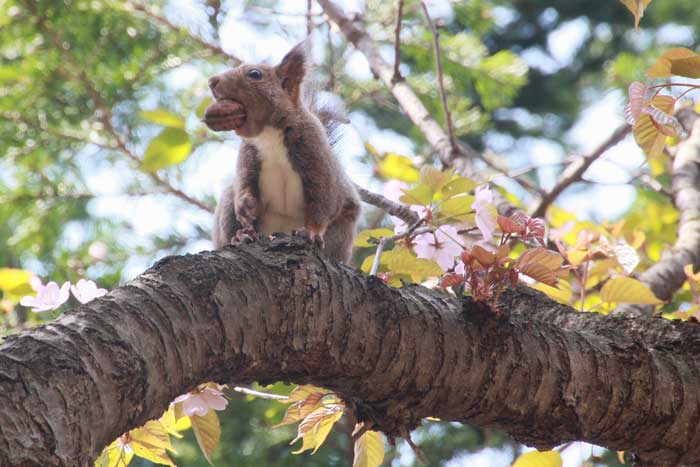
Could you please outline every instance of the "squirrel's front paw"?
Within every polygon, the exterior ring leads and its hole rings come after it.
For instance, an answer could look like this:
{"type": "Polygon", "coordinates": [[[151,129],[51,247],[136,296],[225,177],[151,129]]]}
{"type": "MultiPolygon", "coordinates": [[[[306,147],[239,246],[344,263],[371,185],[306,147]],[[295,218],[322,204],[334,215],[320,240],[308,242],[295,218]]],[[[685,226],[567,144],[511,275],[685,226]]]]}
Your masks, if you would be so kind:
{"type": "Polygon", "coordinates": [[[319,249],[323,249],[325,244],[322,233],[315,232],[306,228],[303,228],[292,232],[293,235],[301,236],[309,243],[319,248],[319,249]]]}
{"type": "Polygon", "coordinates": [[[257,238],[258,234],[255,230],[252,225],[248,225],[239,229],[231,239],[230,242],[231,245],[236,245],[250,243],[254,242],[257,238]]]}
{"type": "Polygon", "coordinates": [[[257,218],[258,205],[258,201],[251,193],[243,192],[239,194],[236,200],[235,207],[236,216],[239,222],[244,225],[253,226],[257,218]]]}

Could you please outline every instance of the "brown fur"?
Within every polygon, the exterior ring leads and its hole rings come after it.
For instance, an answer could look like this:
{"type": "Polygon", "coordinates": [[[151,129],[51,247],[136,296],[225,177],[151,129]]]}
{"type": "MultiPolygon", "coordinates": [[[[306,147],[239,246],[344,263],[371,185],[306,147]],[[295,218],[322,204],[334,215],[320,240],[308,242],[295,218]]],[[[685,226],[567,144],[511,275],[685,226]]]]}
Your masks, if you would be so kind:
{"type": "MultiPolygon", "coordinates": [[[[304,96],[303,82],[308,66],[308,60],[303,43],[293,48],[276,67],[264,65],[244,65],[209,79],[216,102],[211,106],[211,115],[220,116],[223,104],[230,106],[231,101],[241,104],[245,112],[243,123],[232,128],[243,138],[234,182],[226,188],[217,207],[213,237],[216,248],[224,247],[241,230],[261,232],[261,224],[271,207],[264,203],[262,189],[270,189],[261,186],[261,171],[267,156],[270,167],[291,167],[294,173],[279,173],[281,190],[293,190],[300,178],[303,195],[304,218],[298,226],[288,225],[286,231],[303,229],[310,238],[324,240],[324,251],[328,256],[347,262],[350,258],[360,206],[359,197],[332,149],[328,138],[339,121],[328,108],[313,112],[306,105],[315,96],[304,96]],[[277,154],[276,149],[259,142],[260,134],[280,134],[289,164],[281,164],[262,151],[277,154]],[[258,80],[248,74],[255,68],[263,75],[258,80]]],[[[294,218],[295,212],[274,212],[278,216],[294,218]]],[[[272,196],[280,204],[287,207],[287,200],[272,196]]],[[[222,125],[219,119],[216,125],[211,124],[212,129],[221,130],[222,125]]]]}

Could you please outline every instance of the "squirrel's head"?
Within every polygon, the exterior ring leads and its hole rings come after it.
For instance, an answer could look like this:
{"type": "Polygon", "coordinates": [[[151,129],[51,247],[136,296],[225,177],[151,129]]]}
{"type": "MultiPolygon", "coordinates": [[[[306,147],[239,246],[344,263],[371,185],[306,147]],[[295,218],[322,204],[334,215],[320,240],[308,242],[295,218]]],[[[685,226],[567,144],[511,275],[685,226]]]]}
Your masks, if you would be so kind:
{"type": "Polygon", "coordinates": [[[215,131],[235,130],[241,137],[255,137],[267,126],[279,123],[295,108],[301,105],[301,90],[309,59],[306,52],[306,43],[302,42],[289,51],[277,66],[261,65],[243,65],[210,78],[209,85],[215,101],[208,106],[205,112],[204,121],[209,128],[215,131]]]}

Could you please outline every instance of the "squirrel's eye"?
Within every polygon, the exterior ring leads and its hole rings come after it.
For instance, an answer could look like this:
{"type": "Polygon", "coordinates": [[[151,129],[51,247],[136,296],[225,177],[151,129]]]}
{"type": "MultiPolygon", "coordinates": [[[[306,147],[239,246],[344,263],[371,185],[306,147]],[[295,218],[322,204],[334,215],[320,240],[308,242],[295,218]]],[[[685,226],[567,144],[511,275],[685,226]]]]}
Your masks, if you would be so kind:
{"type": "Polygon", "coordinates": [[[262,77],[262,72],[258,69],[252,69],[247,72],[247,76],[251,78],[256,80],[260,80],[262,77]]]}

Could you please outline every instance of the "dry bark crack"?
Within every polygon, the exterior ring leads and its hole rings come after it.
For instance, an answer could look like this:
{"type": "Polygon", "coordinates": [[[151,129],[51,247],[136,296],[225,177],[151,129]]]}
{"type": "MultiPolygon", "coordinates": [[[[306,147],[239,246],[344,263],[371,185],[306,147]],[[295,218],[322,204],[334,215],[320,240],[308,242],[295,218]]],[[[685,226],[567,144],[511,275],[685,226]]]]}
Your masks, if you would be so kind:
{"type": "Polygon", "coordinates": [[[101,299],[71,311],[54,322],[6,339],[0,349],[0,465],[89,465],[105,445],[121,433],[160,415],[174,397],[207,380],[239,384],[282,380],[323,386],[335,391],[356,408],[357,415],[393,437],[415,427],[427,416],[507,430],[518,440],[545,449],[570,440],[585,440],[615,449],[635,451],[643,465],[700,465],[699,401],[696,393],[700,380],[700,325],[653,318],[644,320],[577,313],[525,287],[505,292],[500,303],[501,319],[469,301],[416,285],[395,290],[355,269],[322,258],[299,239],[283,238],[193,255],[166,258],[134,280],[101,299]]]}

